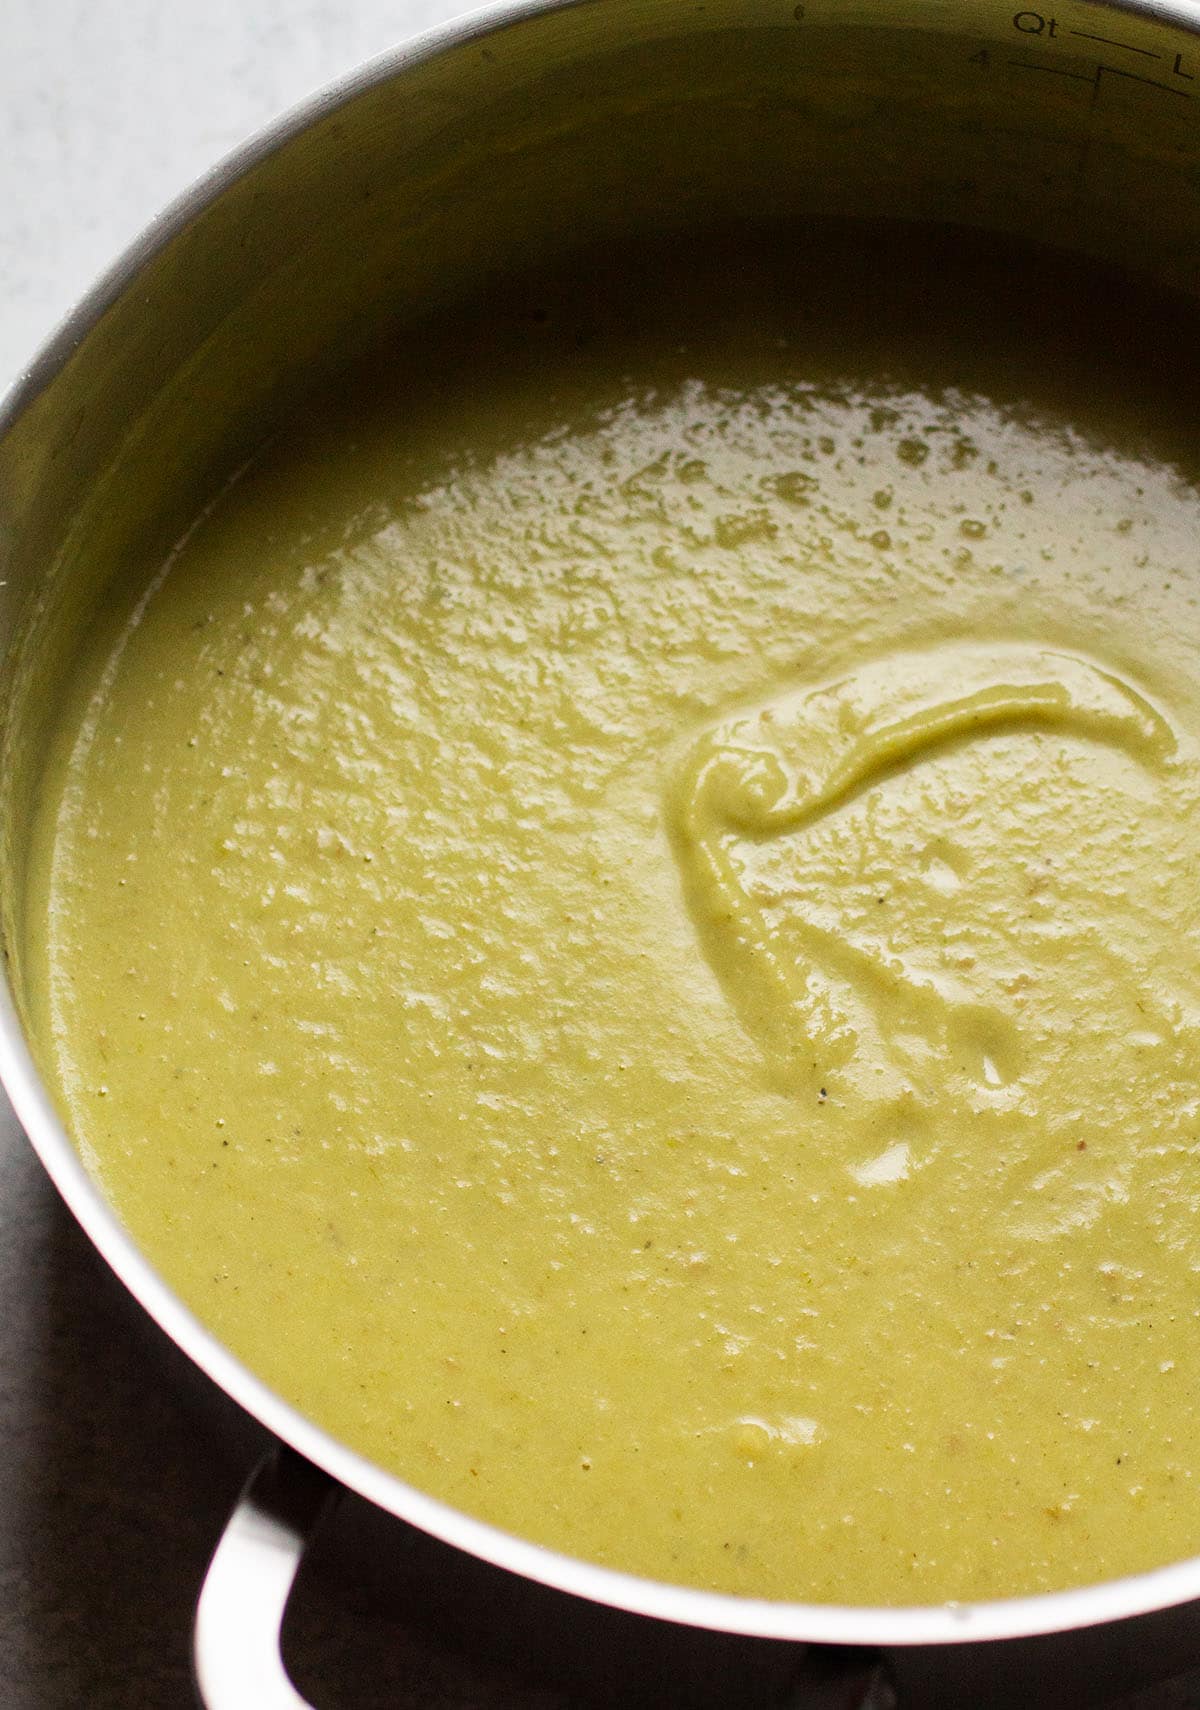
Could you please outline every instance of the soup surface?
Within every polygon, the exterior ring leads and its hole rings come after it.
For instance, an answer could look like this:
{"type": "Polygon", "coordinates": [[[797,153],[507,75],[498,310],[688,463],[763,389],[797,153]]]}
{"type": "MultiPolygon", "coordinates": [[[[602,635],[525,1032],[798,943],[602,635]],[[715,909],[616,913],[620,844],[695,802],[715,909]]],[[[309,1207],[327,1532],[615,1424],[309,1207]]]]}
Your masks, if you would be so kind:
{"type": "Polygon", "coordinates": [[[321,1425],[421,1488],[521,1535],[638,1574],[765,1597],[896,1604],[1033,1592],[1142,1569],[1200,1551],[1200,640],[1196,604],[1200,504],[1195,341],[1186,309],[1057,262],[947,235],[831,232],[707,243],[674,262],[649,250],[537,281],[386,351],[290,425],[207,511],[153,581],[111,600],[79,665],[46,788],[32,917],[35,1025],[70,1128],[123,1220],[180,1294],[254,1370],[321,1425]]]}

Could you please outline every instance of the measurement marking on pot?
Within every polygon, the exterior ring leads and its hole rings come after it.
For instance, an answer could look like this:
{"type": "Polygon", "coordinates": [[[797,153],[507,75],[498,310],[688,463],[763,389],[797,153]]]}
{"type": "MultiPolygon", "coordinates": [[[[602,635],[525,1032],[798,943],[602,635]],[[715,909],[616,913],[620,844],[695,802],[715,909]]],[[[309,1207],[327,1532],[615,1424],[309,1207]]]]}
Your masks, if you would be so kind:
{"type": "Polygon", "coordinates": [[[1065,67],[1041,63],[1010,59],[1007,63],[1013,67],[1043,72],[1094,85],[1097,80],[1095,75],[1072,71],[1065,67]]]}
{"type": "Polygon", "coordinates": [[[1071,30],[1067,33],[1074,37],[1087,40],[1122,49],[1131,53],[1157,60],[1164,57],[1155,51],[1146,49],[1129,43],[1087,32],[1071,30]]]}
{"type": "Polygon", "coordinates": [[[1171,85],[1164,84],[1153,79],[1146,78],[1134,73],[1110,66],[1097,67],[1097,84],[1103,73],[1138,82],[1173,95],[1190,99],[1190,92],[1171,85]]]}
{"type": "MultiPolygon", "coordinates": [[[[1101,64],[1090,74],[1051,64],[1010,58],[1007,62],[1010,67],[1050,74],[1091,85],[1095,93],[1099,91],[1103,77],[1107,75],[1138,83],[1174,96],[1191,99],[1190,91],[1120,68],[1101,64]]],[[[1177,64],[1175,74],[1191,82],[1191,75],[1181,70],[1177,64]]]]}
{"type": "MultiPolygon", "coordinates": [[[[1072,28],[1060,32],[1059,19],[1030,10],[1024,10],[1012,15],[1011,24],[1013,29],[1022,36],[1058,40],[1062,36],[1097,43],[1158,62],[1165,61],[1167,54],[1126,41],[1072,28]]],[[[1039,62],[1009,60],[1010,64],[1027,69],[1045,71],[1090,83],[1097,89],[1104,73],[1144,82],[1169,93],[1182,93],[1175,84],[1168,84],[1108,65],[1099,65],[1091,75],[1039,62]]],[[[1183,68],[1183,52],[1176,52],[1169,75],[1183,82],[1195,82],[1195,75],[1183,68]]],[[[987,66],[991,63],[988,50],[984,49],[971,57],[973,62],[987,66]]]]}

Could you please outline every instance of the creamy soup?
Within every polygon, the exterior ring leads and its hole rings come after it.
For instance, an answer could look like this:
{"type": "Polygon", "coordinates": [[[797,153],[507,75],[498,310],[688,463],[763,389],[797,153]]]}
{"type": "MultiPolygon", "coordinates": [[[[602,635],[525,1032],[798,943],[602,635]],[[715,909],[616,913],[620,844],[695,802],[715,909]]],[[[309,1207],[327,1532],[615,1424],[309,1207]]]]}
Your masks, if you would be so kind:
{"type": "Polygon", "coordinates": [[[110,600],[80,661],[45,789],[33,914],[35,1024],[68,1125],[123,1221],[186,1302],[269,1384],[335,1435],[422,1489],[523,1536],[635,1574],[766,1597],[891,1604],[1041,1591],[1147,1568],[1200,1550],[1200,660],[1195,339],[1186,310],[1057,262],[945,236],[820,232],[582,264],[394,344],[288,426],[213,503],[151,582],[110,600]],[[1153,326],[1161,365],[1128,347],[1153,326]]]}

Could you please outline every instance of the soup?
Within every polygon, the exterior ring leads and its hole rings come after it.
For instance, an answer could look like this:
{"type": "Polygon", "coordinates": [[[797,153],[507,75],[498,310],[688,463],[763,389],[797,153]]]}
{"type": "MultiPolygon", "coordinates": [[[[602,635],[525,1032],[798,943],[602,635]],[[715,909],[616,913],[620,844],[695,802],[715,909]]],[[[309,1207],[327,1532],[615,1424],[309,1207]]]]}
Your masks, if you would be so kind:
{"type": "Polygon", "coordinates": [[[70,1130],[122,1219],[183,1299],[269,1384],[341,1439],[424,1490],[515,1533],[631,1573],[762,1597],[890,1605],[1042,1591],[1145,1569],[1199,1551],[1200,1275],[1200,635],[1196,615],[1200,458],[1187,405],[1198,352],[1188,307],[1056,259],[947,233],[813,230],[713,235],[674,256],[646,247],[525,281],[389,347],[298,416],[213,502],[151,581],[113,594],[78,662],[45,781],[31,925],[35,1032],[70,1130]],[[1129,325],[1163,329],[1161,365],[1130,346],[1129,325]]]}

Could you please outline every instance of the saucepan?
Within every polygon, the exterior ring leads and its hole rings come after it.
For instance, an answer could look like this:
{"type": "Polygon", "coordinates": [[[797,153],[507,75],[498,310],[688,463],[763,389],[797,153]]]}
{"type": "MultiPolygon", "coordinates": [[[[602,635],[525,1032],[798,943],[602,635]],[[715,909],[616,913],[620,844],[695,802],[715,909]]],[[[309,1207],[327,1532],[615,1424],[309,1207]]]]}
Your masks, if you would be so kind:
{"type": "Polygon", "coordinates": [[[515,1575],[656,1620],[794,1642],[812,1660],[813,1691],[867,1706],[920,1697],[917,1663],[977,1703],[1014,1653],[1064,1677],[1065,1658],[1127,1678],[1133,1653],[1148,1676],[1169,1663],[1169,1612],[1200,1598],[1200,1559],[1081,1590],[972,1605],[877,1609],[753,1601],[634,1579],[553,1553],[445,1507],[355,1454],[274,1395],[191,1316],[137,1249],[78,1156],[37,1070],[23,1027],[27,978],[21,931],[28,824],[64,669],[109,589],[132,563],[150,562],[297,399],[390,327],[451,304],[535,256],[708,222],[880,216],[983,228],[1059,245],[1200,294],[1200,11],[1182,1],[1036,0],[516,0],[419,39],[315,99],[224,165],[165,216],[103,282],[17,386],[0,419],[0,613],[6,664],[0,683],[0,925],[6,978],[0,996],[0,1073],[33,1145],[91,1240],[152,1317],[204,1373],[267,1427],[281,1446],[251,1481],[219,1544],[199,1604],[194,1654],[200,1695],[210,1710],[277,1710],[302,1703],[280,1664],[279,1624],[306,1541],[331,1491],[345,1487],[401,1520],[515,1575]]]}

